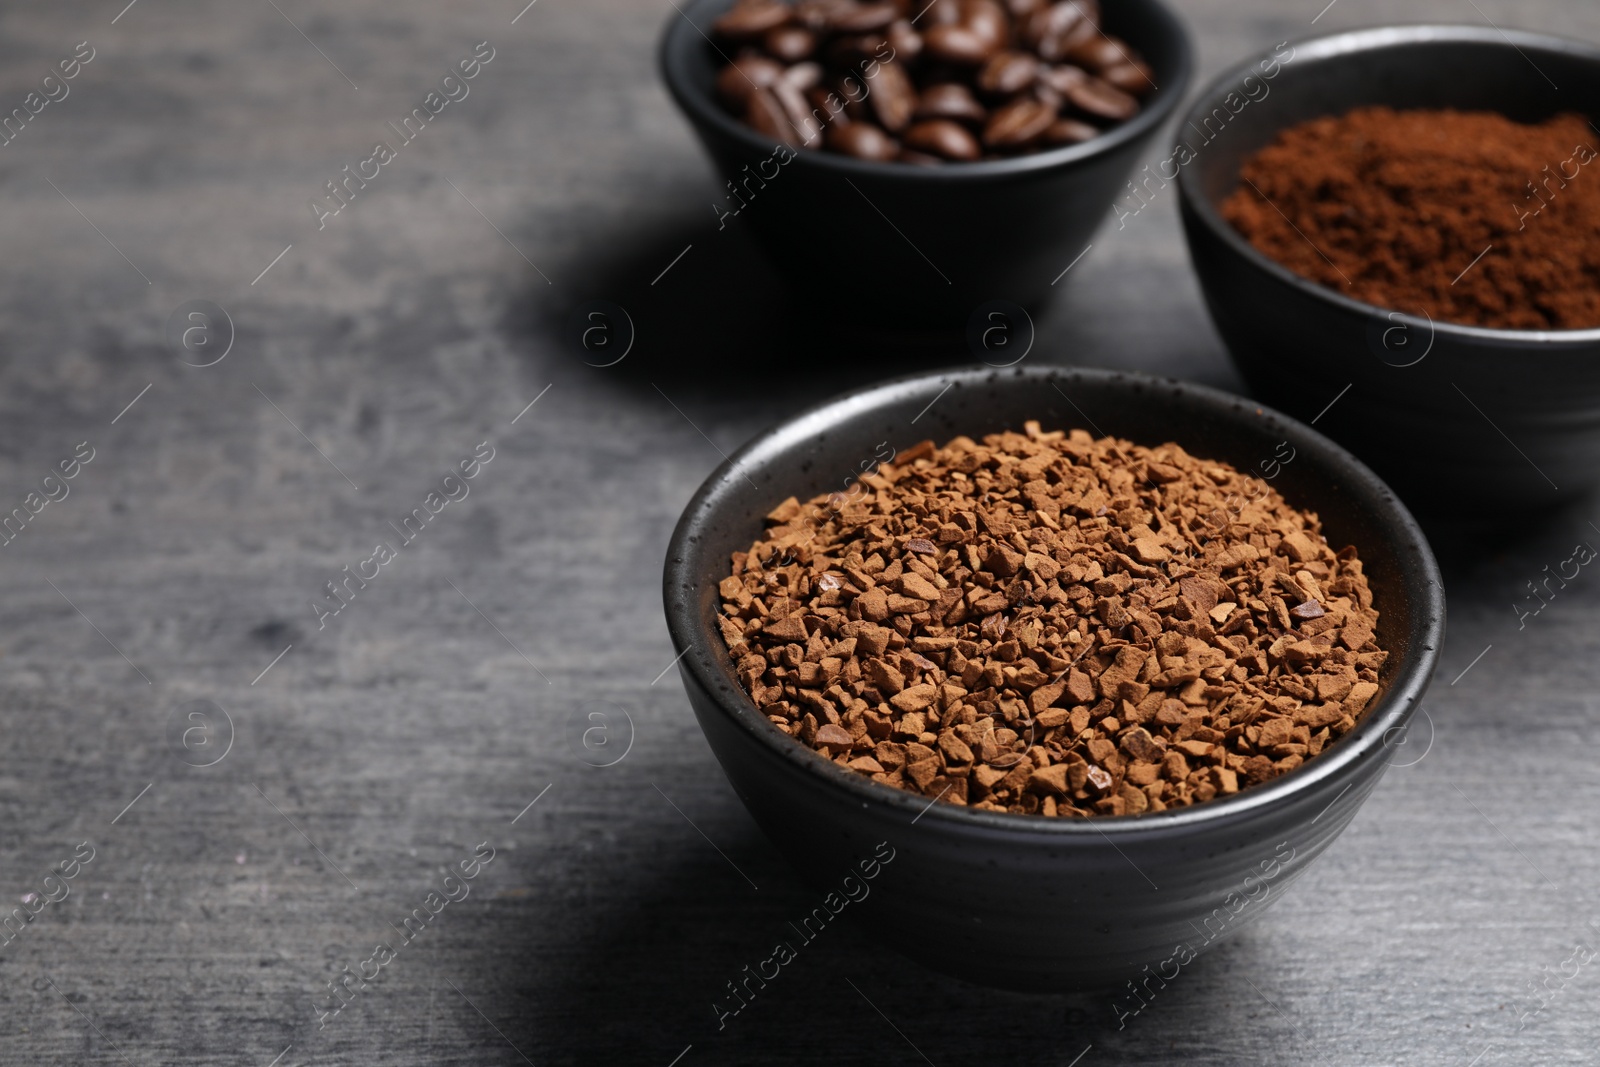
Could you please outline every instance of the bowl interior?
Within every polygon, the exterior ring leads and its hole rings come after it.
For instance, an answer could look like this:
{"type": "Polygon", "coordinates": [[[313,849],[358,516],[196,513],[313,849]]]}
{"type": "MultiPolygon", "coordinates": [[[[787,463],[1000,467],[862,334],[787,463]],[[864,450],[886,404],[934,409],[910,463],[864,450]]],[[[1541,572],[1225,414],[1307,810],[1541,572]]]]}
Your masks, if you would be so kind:
{"type": "MultiPolygon", "coordinates": [[[[808,760],[820,776],[878,798],[915,797],[850,774],[808,752],[765,720],[743,692],[714,621],[720,604],[716,584],[728,573],[730,553],[744,550],[761,535],[764,514],[790,494],[801,498],[845,488],[864,462],[929,438],[940,444],[959,434],[978,437],[1038,419],[1046,429],[1082,428],[1152,446],[1173,440],[1195,455],[1227,461],[1242,471],[1259,471],[1283,441],[1295,452],[1270,483],[1292,504],[1317,511],[1330,544],[1358,546],[1380,613],[1379,640],[1392,653],[1381,676],[1386,692],[1353,731],[1297,770],[1233,797],[1160,813],[1094,820],[1101,825],[1178,823],[1264,803],[1331,773],[1370,752],[1405,715],[1425,686],[1442,632],[1443,593],[1436,565],[1419,528],[1386,486],[1348,453],[1310,428],[1245,399],[1197,385],[1119,372],[1058,368],[979,369],[922,375],[893,381],[821,406],[757,438],[715,472],[690,503],[672,541],[666,577],[668,620],[687,667],[725,710],[771,743],[808,760]]],[[[939,805],[942,814],[1016,829],[1018,820],[1080,830],[1073,822],[939,805]]]]}
{"type": "MultiPolygon", "coordinates": [[[[1188,83],[1192,65],[1192,50],[1186,29],[1160,0],[1122,0],[1104,5],[1102,24],[1105,32],[1126,41],[1139,52],[1151,68],[1156,89],[1144,100],[1139,114],[1088,142],[998,161],[947,164],[936,168],[859,160],[833,153],[803,151],[801,158],[844,171],[904,175],[915,181],[945,181],[956,175],[1017,173],[1085,158],[1139,136],[1162,121],[1175,109],[1188,83]]],[[[709,124],[757,149],[771,151],[771,143],[728,113],[715,97],[715,76],[734,51],[721,42],[712,43],[711,25],[733,0],[689,0],[670,16],[662,38],[661,59],[664,76],[675,97],[698,122],[709,124]]]]}
{"type": "MultiPolygon", "coordinates": [[[[1228,72],[1207,87],[1173,135],[1195,152],[1195,158],[1181,168],[1180,185],[1195,215],[1247,258],[1349,307],[1370,310],[1369,306],[1302,279],[1255,250],[1221,215],[1220,204],[1236,189],[1243,162],[1287,127],[1318,117],[1341,114],[1358,107],[1385,105],[1399,109],[1438,108],[1493,111],[1529,124],[1572,110],[1589,117],[1600,116],[1600,49],[1580,42],[1519,31],[1500,32],[1488,26],[1418,25],[1359,30],[1295,43],[1293,57],[1269,83],[1261,81],[1255,59],[1228,72]],[[1241,107],[1237,101],[1248,92],[1259,96],[1241,107]]],[[[1526,336],[1528,332],[1497,330],[1438,322],[1439,329],[1474,335],[1526,336]]],[[[1585,333],[1600,338],[1600,330],[1560,332],[1565,339],[1585,333]]]]}

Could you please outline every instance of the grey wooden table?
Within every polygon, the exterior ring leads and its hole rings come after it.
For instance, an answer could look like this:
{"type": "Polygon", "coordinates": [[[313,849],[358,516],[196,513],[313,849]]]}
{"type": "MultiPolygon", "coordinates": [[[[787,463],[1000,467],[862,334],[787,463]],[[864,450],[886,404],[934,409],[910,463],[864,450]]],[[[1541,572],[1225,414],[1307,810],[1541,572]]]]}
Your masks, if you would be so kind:
{"type": "MultiPolygon", "coordinates": [[[[902,353],[802,369],[803,323],[736,224],[719,233],[708,207],[719,185],[656,81],[652,46],[670,6],[634,0],[344,2],[10,4],[0,16],[0,106],[51,92],[0,155],[0,510],[26,509],[0,549],[0,911],[38,911],[0,950],[0,1062],[22,1064],[675,1063],[1430,1064],[1593,1062],[1600,994],[1596,776],[1599,580],[1586,573],[1520,630],[1512,604],[1600,521],[1593,502],[1542,518],[1531,534],[1452,555],[1450,638],[1414,744],[1340,841],[1264,920],[1195,965],[1120,1030],[1107,998],[994,994],[923,972],[848,927],[818,942],[769,993],[719,1031],[710,1001],[812,901],[743,812],[702,741],[680,689],[658,601],[659,563],[676,513],[722,452],[814,399],[928,359],[902,353]],[[408,113],[478,46],[477,76],[335,216],[311,206],[408,113]],[[596,298],[628,308],[638,340],[624,362],[600,369],[565,337],[570,309],[596,298]],[[416,908],[421,932],[391,959],[366,962],[416,908]],[[328,989],[348,968],[379,977],[337,1002],[328,989]],[[366,574],[336,615],[325,583],[366,574]],[[77,52],[76,78],[41,81],[77,52]]],[[[1097,243],[1041,323],[1034,360],[1133,367],[1239,387],[1202,309],[1169,197],[1097,243]]],[[[1309,32],[1321,2],[1189,0],[1205,76],[1240,54],[1309,32]]],[[[1517,24],[1600,40],[1600,8],[1551,0],[1438,0],[1409,4],[1400,16],[1517,24]]],[[[1380,0],[1338,0],[1316,30],[1396,17],[1380,0]]]]}

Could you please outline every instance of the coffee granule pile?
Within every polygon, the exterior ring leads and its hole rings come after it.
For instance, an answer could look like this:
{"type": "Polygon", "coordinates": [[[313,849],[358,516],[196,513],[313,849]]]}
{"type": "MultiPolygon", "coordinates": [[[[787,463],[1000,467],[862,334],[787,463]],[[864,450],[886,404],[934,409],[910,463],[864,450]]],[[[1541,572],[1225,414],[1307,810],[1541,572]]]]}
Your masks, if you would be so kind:
{"type": "Polygon", "coordinates": [[[1305,277],[1367,303],[1444,321],[1507,329],[1582,329],[1600,326],[1600,175],[1595,167],[1597,133],[1581,115],[1563,114],[1536,125],[1523,125],[1496,113],[1370,107],[1294,125],[1245,162],[1240,185],[1223,205],[1223,214],[1259,251],[1305,277]]]}
{"type": "Polygon", "coordinates": [[[1046,432],[1030,421],[1023,432],[955,439],[941,449],[927,440],[862,477],[856,491],[785,501],[769,514],[764,539],[732,557],[732,574],[720,582],[720,626],[742,684],[771,723],[817,752],[870,779],[958,805],[1052,816],[1135,813],[1193,804],[1264,782],[1293,769],[1351,728],[1376,696],[1385,657],[1373,636],[1378,615],[1355,548],[1332,549],[1320,534],[1317,516],[1294,509],[1262,480],[1168,444],[1152,449],[1078,430],[1046,432]]]}

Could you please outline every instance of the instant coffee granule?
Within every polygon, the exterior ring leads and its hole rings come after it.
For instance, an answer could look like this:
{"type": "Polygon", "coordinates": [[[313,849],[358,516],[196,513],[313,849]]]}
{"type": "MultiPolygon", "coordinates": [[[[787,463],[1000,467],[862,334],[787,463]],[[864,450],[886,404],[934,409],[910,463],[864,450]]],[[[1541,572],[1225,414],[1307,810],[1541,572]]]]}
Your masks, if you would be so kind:
{"type": "Polygon", "coordinates": [[[1385,657],[1373,636],[1378,615],[1355,548],[1331,549],[1315,515],[1294,509],[1263,481],[1170,444],[1153,449],[1080,431],[1045,432],[1029,421],[1024,432],[919,444],[860,478],[859,493],[820,495],[804,505],[791,496],[770,513],[764,538],[732,558],[732,574],[720,582],[722,632],[743,686],[772,724],[829,759],[873,780],[948,802],[992,810],[1060,816],[1133,813],[1193,805],[1287,773],[1352,727],[1378,693],[1385,657]]]}
{"type": "Polygon", "coordinates": [[[1522,125],[1498,113],[1370,107],[1291,126],[1244,163],[1241,182],[1222,207],[1223,214],[1258,250],[1295,272],[1361,301],[1441,321],[1510,329],[1580,329],[1600,327],[1600,176],[1589,166],[1596,158],[1597,134],[1582,115],[1562,114],[1536,125],[1522,125]]]}

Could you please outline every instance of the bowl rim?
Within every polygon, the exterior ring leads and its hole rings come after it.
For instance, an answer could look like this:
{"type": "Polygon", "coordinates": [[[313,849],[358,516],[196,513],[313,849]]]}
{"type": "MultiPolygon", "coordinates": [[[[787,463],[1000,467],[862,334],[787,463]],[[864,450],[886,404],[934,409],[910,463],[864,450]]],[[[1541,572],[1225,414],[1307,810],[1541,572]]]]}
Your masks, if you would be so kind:
{"type": "MultiPolygon", "coordinates": [[[[1151,133],[1173,115],[1185,96],[1194,72],[1194,43],[1190,31],[1166,0],[1144,0],[1171,32],[1176,52],[1173,76],[1157,87],[1151,103],[1132,118],[1085,142],[1003,160],[946,163],[938,167],[860,160],[836,153],[794,148],[794,158],[846,177],[854,176],[888,178],[901,177],[914,182],[978,181],[1016,177],[1068,166],[1112,152],[1151,133]]],[[[692,31],[706,37],[690,16],[728,5],[729,0],[686,0],[675,5],[661,33],[658,46],[658,68],[673,100],[696,124],[707,123],[755,151],[772,153],[776,146],[727,113],[707,94],[700,93],[685,76],[689,45],[681,44],[692,31]]]]}
{"type": "Polygon", "coordinates": [[[1058,366],[996,368],[977,366],[939,369],[896,377],[838,394],[762,431],[716,466],[689,500],[669,541],[663,576],[664,607],[669,631],[682,666],[722,713],[778,757],[842,801],[896,810],[947,830],[1044,837],[1051,843],[1106,840],[1111,835],[1145,839],[1236,824],[1315,792],[1317,787],[1351,775],[1388,745],[1388,734],[1408,721],[1432,678],[1444,639],[1445,593],[1437,561],[1418,523],[1389,487],[1350,452],[1307,425],[1253,400],[1197,383],[1129,371],[1058,366]],[[1403,567],[1403,586],[1412,602],[1407,644],[1413,653],[1400,663],[1385,690],[1350,732],[1320,754],[1283,775],[1233,795],[1166,811],[1075,819],[982,810],[934,802],[921,795],[882,784],[843,769],[779,731],[717,663],[728,655],[720,635],[702,630],[690,590],[721,575],[692,573],[701,527],[715,517],[709,500],[735,478],[747,479],[767,462],[764,456],[898,402],[908,393],[957,384],[976,385],[1013,377],[1072,385],[1086,382],[1127,389],[1159,389],[1178,394],[1181,401],[1222,420],[1238,421],[1244,411],[1279,428],[1342,475],[1346,492],[1365,501],[1395,532],[1395,543],[1416,548],[1414,566],[1403,567]]]}
{"type": "MultiPolygon", "coordinates": [[[[1411,325],[1426,325],[1434,336],[1442,335],[1482,346],[1510,344],[1525,348],[1531,344],[1550,349],[1586,346],[1600,342],[1600,326],[1574,330],[1522,330],[1476,326],[1431,318],[1357,300],[1294,272],[1256,249],[1232,226],[1197,188],[1198,178],[1193,168],[1181,167],[1178,180],[1180,204],[1236,254],[1279,281],[1348,312],[1393,322],[1396,314],[1411,325]]],[[[1296,51],[1296,63],[1305,67],[1338,61],[1351,55],[1429,45],[1459,43],[1487,44],[1502,48],[1577,56],[1600,66],[1600,47],[1590,43],[1549,33],[1464,24],[1419,22],[1377,25],[1304,38],[1289,42],[1296,51]]],[[[1192,123],[1218,106],[1225,93],[1262,59],[1258,55],[1223,72],[1203,88],[1181,120],[1182,124],[1192,123]]]]}

